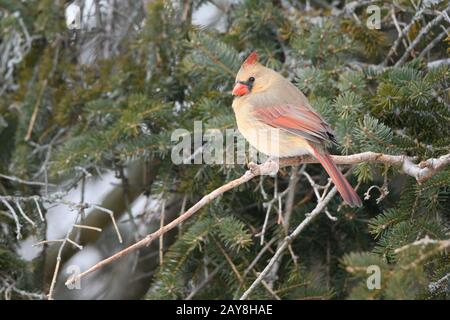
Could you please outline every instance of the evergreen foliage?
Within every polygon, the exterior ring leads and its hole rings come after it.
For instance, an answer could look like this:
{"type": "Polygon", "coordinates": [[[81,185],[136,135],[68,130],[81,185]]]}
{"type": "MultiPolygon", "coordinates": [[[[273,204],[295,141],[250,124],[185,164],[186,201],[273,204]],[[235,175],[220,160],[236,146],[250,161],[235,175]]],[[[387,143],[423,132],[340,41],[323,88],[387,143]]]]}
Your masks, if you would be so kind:
{"type": "MultiPolygon", "coordinates": [[[[388,55],[399,35],[389,13],[401,9],[407,25],[422,8],[441,11],[446,9],[447,1],[423,1],[416,9],[412,1],[373,1],[381,7],[381,30],[371,29],[364,23],[369,15],[362,5],[349,10],[347,1],[311,1],[312,8],[306,9],[303,1],[272,1],[242,0],[230,5],[225,13],[224,30],[193,26],[192,11],[209,1],[142,1],[146,17],[135,20],[111,57],[98,58],[93,64],[80,64],[81,43],[64,25],[64,3],[60,1],[18,1],[0,0],[0,57],[6,54],[6,44],[16,36],[25,41],[27,33],[32,39],[29,47],[17,44],[18,58],[7,67],[0,66],[0,173],[28,180],[54,183],[49,192],[66,192],[86,179],[82,171],[98,177],[110,169],[118,175],[138,161],[151,169],[153,180],[147,185],[129,185],[140,194],[168,199],[175,194],[186,200],[175,204],[176,212],[195,204],[202,196],[244,173],[246,169],[243,165],[176,165],[171,162],[171,134],[177,127],[193,131],[195,121],[203,120],[203,130],[214,128],[222,130],[235,127],[230,91],[241,62],[250,51],[257,49],[262,63],[275,69],[294,82],[335,130],[339,146],[330,146],[335,154],[350,154],[368,151],[416,157],[420,161],[450,153],[449,97],[450,69],[447,61],[436,66],[429,62],[448,58],[448,40],[438,42],[425,56],[419,54],[449,23],[444,21],[437,25],[421,40],[406,63],[395,66],[409,44],[435,16],[423,13],[393,54],[388,55]]],[[[420,185],[396,166],[362,163],[355,166],[349,180],[361,196],[369,189],[369,196],[360,210],[343,206],[337,196],[326,209],[339,220],[333,222],[323,214],[296,239],[280,261],[275,274],[249,296],[256,299],[443,299],[449,298],[450,166],[420,185]],[[368,266],[378,265],[382,274],[381,289],[369,290],[366,283],[368,266]],[[434,242],[412,245],[416,241],[430,237],[434,242]]],[[[286,209],[286,195],[279,196],[288,186],[292,174],[305,169],[320,185],[327,182],[326,172],[316,165],[284,169],[276,178],[257,178],[224,194],[185,222],[166,244],[163,259],[152,276],[142,278],[147,290],[134,298],[161,299],[184,299],[195,289],[195,299],[238,299],[264,268],[287,232],[278,221],[280,212],[286,209]],[[271,209],[262,246],[257,235],[262,230],[269,205],[271,209]],[[272,238],[269,249],[257,256],[272,238]]],[[[46,246],[33,261],[25,261],[20,255],[15,222],[5,204],[0,201],[0,294],[10,284],[23,291],[47,293],[55,260],[53,243],[46,246]]],[[[300,176],[295,194],[289,230],[293,230],[315,206],[316,199],[305,176],[300,176]]],[[[38,225],[34,227],[19,215],[22,237],[45,239],[47,223],[41,221],[34,201],[20,201],[21,208],[38,225]]],[[[0,196],[47,196],[45,187],[19,183],[0,177],[0,196]]],[[[99,239],[79,236],[81,245],[102,245],[99,239]]],[[[154,217],[144,212],[136,222],[146,224],[154,217]]],[[[75,253],[65,248],[63,264],[75,253]]],[[[127,211],[111,208],[119,219],[127,211]]],[[[19,292],[13,292],[13,298],[27,298],[19,292]]],[[[52,205],[39,200],[42,210],[52,205]]],[[[147,177],[150,173],[144,170],[138,175],[147,177]]],[[[124,290],[133,286],[131,279],[124,290]]]]}

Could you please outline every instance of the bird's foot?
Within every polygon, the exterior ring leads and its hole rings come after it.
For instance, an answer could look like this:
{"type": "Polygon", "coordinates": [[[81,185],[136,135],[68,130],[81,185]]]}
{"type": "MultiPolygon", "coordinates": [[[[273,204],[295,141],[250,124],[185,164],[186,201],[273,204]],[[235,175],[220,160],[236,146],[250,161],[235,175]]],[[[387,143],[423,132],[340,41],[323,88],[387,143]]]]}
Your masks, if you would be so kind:
{"type": "Polygon", "coordinates": [[[260,171],[260,166],[257,164],[253,162],[249,162],[247,165],[247,166],[251,173],[255,175],[259,175],[261,174],[260,171]]]}
{"type": "Polygon", "coordinates": [[[279,166],[279,162],[278,158],[274,158],[270,157],[267,161],[262,164],[261,167],[263,167],[263,169],[261,169],[261,174],[268,175],[272,177],[275,177],[278,173],[280,167],[279,166]]]}
{"type": "Polygon", "coordinates": [[[279,163],[278,159],[272,158],[270,158],[263,163],[259,165],[253,162],[248,162],[247,166],[251,173],[255,175],[268,175],[273,177],[276,176],[279,170],[279,163]]]}

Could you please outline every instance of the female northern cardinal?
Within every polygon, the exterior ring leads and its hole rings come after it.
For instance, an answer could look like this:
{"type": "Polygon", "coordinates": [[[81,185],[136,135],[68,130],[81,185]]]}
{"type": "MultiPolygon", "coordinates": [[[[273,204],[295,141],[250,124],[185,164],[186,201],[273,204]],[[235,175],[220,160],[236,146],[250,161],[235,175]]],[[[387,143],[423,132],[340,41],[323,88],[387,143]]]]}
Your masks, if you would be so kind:
{"type": "Polygon", "coordinates": [[[330,127],[322,117],[312,108],[304,94],[289,81],[277,72],[258,63],[258,56],[256,52],[252,52],[242,65],[236,77],[236,82],[232,93],[235,97],[232,106],[234,110],[239,130],[252,146],[261,152],[271,157],[289,157],[310,154],[316,157],[328,173],[345,202],[351,206],[361,206],[362,202],[358,195],[335,165],[325,147],[326,142],[336,142],[334,135],[330,127]],[[262,139],[258,132],[269,132],[274,130],[278,131],[276,135],[271,135],[272,139],[262,139]]]}

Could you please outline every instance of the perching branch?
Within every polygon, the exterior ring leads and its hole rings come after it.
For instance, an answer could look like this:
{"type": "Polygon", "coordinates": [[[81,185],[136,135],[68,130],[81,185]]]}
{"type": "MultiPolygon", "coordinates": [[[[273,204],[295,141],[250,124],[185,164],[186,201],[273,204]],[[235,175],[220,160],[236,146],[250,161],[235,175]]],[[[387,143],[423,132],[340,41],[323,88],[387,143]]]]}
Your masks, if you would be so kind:
{"type": "MultiPolygon", "coordinates": [[[[271,174],[279,168],[306,163],[317,163],[316,159],[310,156],[282,159],[278,164],[273,161],[269,161],[259,165],[252,163],[249,164],[249,169],[242,176],[223,185],[205,196],[188,210],[173,221],[147,236],[141,240],[109,257],[99,262],[85,271],[77,275],[71,277],[66,281],[66,285],[69,285],[124,256],[141,248],[148,245],[155,239],[166,233],[177,226],[212,201],[228,191],[251,180],[257,176],[271,174]]],[[[437,172],[443,169],[445,166],[450,164],[450,154],[444,155],[438,158],[429,159],[418,164],[413,163],[413,158],[405,156],[397,156],[371,152],[366,152],[347,156],[331,156],[337,165],[356,164],[365,162],[376,163],[383,163],[398,166],[407,174],[413,177],[419,182],[423,182],[430,178],[437,172]]],[[[327,204],[337,191],[334,187],[311,213],[312,218],[306,218],[288,238],[295,237],[313,217],[323,210],[327,204]]],[[[286,248],[288,244],[286,241],[286,248]]]]}
{"type": "MultiPolygon", "coordinates": [[[[450,164],[450,154],[443,155],[438,158],[433,158],[423,161],[418,164],[414,164],[415,157],[401,156],[370,152],[365,152],[346,156],[341,156],[333,155],[332,158],[335,163],[339,165],[348,165],[366,162],[371,163],[381,163],[395,166],[399,166],[404,173],[416,179],[420,184],[431,178],[436,173],[441,170],[446,166],[450,164]]],[[[302,158],[291,158],[280,161],[280,168],[301,163],[319,163],[314,157],[307,156],[302,158]]]]}
{"type": "Polygon", "coordinates": [[[274,170],[272,162],[267,162],[260,165],[252,165],[250,170],[246,171],[244,175],[218,188],[207,195],[206,195],[192,207],[173,221],[166,225],[132,245],[105,259],[96,264],[87,270],[77,275],[73,276],[67,280],[66,285],[72,284],[83,277],[122,257],[143,247],[148,245],[155,239],[166,233],[187,219],[207,204],[227,191],[232,189],[250,180],[259,175],[263,175],[271,173],[274,170]]]}

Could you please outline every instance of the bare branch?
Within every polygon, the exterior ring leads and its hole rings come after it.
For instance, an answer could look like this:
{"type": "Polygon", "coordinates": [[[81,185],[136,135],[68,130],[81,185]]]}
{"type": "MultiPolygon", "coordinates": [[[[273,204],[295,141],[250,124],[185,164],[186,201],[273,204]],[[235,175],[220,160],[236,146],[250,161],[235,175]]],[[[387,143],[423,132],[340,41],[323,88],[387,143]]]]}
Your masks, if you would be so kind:
{"type": "Polygon", "coordinates": [[[425,57],[426,54],[432,49],[446,36],[448,36],[449,32],[450,32],[450,28],[446,28],[448,29],[445,29],[432,41],[425,47],[419,55],[418,57],[421,58],[425,57]]]}
{"type": "MultiPolygon", "coordinates": [[[[44,219],[38,203],[38,200],[50,203],[64,204],[75,210],[82,210],[90,208],[94,208],[109,215],[111,219],[116,233],[119,241],[122,244],[123,240],[116,222],[115,220],[113,211],[95,204],[85,203],[77,203],[61,198],[66,194],[56,193],[50,196],[40,196],[36,195],[28,196],[4,196],[0,195],[0,199],[5,205],[10,210],[14,217],[15,213],[14,209],[9,205],[8,200],[16,203],[20,201],[24,202],[29,201],[34,201],[37,207],[42,221],[44,221],[44,219]]],[[[20,228],[18,224],[17,232],[20,232],[20,228]]],[[[16,225],[19,221],[16,218],[16,225]]]]}
{"type": "MultiPolygon", "coordinates": [[[[68,279],[66,285],[70,284],[134,251],[148,245],[155,239],[166,233],[177,226],[212,201],[226,192],[253,179],[255,177],[261,175],[269,175],[279,168],[296,165],[303,163],[317,163],[317,160],[311,156],[282,159],[278,164],[273,161],[269,161],[259,165],[252,163],[249,164],[249,169],[240,177],[227,183],[201,198],[197,203],[173,221],[154,232],[137,242],[109,257],[99,262],[85,271],[68,279]]],[[[407,174],[414,177],[417,181],[422,182],[430,178],[437,172],[441,170],[450,163],[450,154],[444,155],[436,159],[429,159],[418,164],[413,163],[413,158],[405,156],[386,155],[386,154],[370,152],[363,153],[346,156],[332,156],[333,161],[337,164],[356,164],[364,162],[383,163],[398,166],[407,174]]],[[[290,239],[294,237],[319,213],[324,209],[326,205],[336,193],[336,189],[334,187],[318,204],[309,217],[303,221],[291,235],[285,238],[290,239]]],[[[289,245],[286,241],[283,246],[278,249],[282,251],[289,245]]],[[[266,273],[271,269],[269,268],[266,273]]]]}
{"type": "Polygon", "coordinates": [[[16,237],[18,240],[21,239],[21,227],[22,227],[18,219],[18,217],[13,207],[9,204],[7,200],[3,199],[1,199],[1,200],[6,207],[8,208],[12,215],[14,219],[16,226],[16,237]]]}
{"type": "Polygon", "coordinates": [[[217,267],[197,286],[186,296],[185,300],[192,300],[193,297],[206,285],[213,279],[223,266],[226,263],[223,263],[217,267]]]}
{"type": "MultiPolygon", "coordinates": [[[[399,66],[401,65],[406,61],[409,56],[411,52],[420,42],[423,38],[426,34],[427,35],[432,28],[443,20],[445,16],[444,14],[440,14],[432,20],[424,27],[421,30],[417,36],[412,43],[411,43],[402,56],[395,64],[395,66],[399,66]]],[[[450,9],[449,5],[444,11],[444,12],[450,9]]]]}
{"type": "MultiPolygon", "coordinates": [[[[6,179],[11,181],[19,183],[28,185],[41,186],[46,186],[46,183],[43,182],[33,181],[24,180],[20,178],[14,176],[10,176],[2,174],[0,174],[0,178],[6,179]]],[[[47,185],[51,186],[55,186],[54,184],[50,184],[50,183],[47,185]]]]}
{"type": "Polygon", "coordinates": [[[34,109],[28,128],[27,133],[24,139],[26,141],[30,140],[35,122],[37,117],[41,102],[42,97],[44,92],[47,85],[47,80],[44,80],[44,81],[37,97],[35,104],[34,109]]]}
{"type": "Polygon", "coordinates": [[[432,282],[428,285],[429,291],[433,294],[440,290],[448,285],[448,282],[450,278],[450,273],[447,273],[445,276],[438,280],[434,282],[432,282]]]}
{"type": "Polygon", "coordinates": [[[37,199],[35,198],[33,198],[33,199],[38,210],[39,215],[42,222],[46,221],[45,220],[42,212],[37,199]]]}
{"type": "Polygon", "coordinates": [[[246,277],[249,272],[253,269],[256,264],[267,250],[268,250],[277,239],[278,238],[274,237],[268,242],[266,244],[260,251],[254,259],[246,269],[243,274],[243,277],[246,277]]]}
{"type": "Polygon", "coordinates": [[[112,221],[116,234],[120,243],[123,243],[123,240],[120,232],[115,219],[113,211],[110,210],[97,205],[92,205],[92,207],[100,211],[107,213],[110,217],[112,221]]]}
{"type": "Polygon", "coordinates": [[[405,36],[407,36],[411,28],[415,25],[416,21],[420,19],[423,15],[425,10],[425,8],[423,8],[416,12],[414,16],[409,23],[402,31],[398,36],[396,40],[393,44],[384,60],[381,65],[386,66],[390,60],[393,55],[397,53],[398,46],[399,46],[405,36]]]}
{"type": "Polygon", "coordinates": [[[278,248],[271,260],[257,278],[248,289],[244,293],[239,300],[243,300],[247,299],[250,294],[264,279],[271,270],[275,263],[279,260],[281,256],[284,251],[292,241],[294,239],[303,231],[305,227],[311,223],[325,208],[329,202],[337,192],[336,187],[333,187],[324,199],[318,203],[314,210],[304,219],[290,235],[286,237],[282,243],[278,248]]]}
{"type": "MultiPolygon", "coordinates": [[[[162,234],[159,239],[159,262],[161,267],[163,264],[163,260],[164,254],[163,256],[164,250],[164,238],[162,234]]],[[[162,201],[161,207],[160,222],[160,227],[161,229],[164,225],[165,217],[165,211],[166,203],[164,198],[162,201]]]]}
{"type": "MultiPolygon", "coordinates": [[[[46,298],[44,294],[42,293],[38,293],[30,292],[23,290],[20,289],[16,287],[16,282],[11,278],[5,275],[1,277],[0,276],[0,280],[5,288],[4,296],[6,300],[10,300],[11,298],[11,292],[13,292],[24,298],[31,299],[35,299],[42,300],[46,298]]],[[[0,292],[2,292],[2,289],[0,289],[0,292]]]]}
{"type": "Polygon", "coordinates": [[[15,201],[16,207],[18,208],[19,212],[24,219],[34,227],[36,226],[36,225],[33,220],[30,219],[24,212],[21,206],[20,205],[19,201],[15,201]]]}
{"type": "Polygon", "coordinates": [[[394,250],[395,253],[399,253],[404,251],[412,247],[419,246],[424,246],[432,244],[438,245],[442,248],[445,248],[450,247],[450,239],[448,240],[436,240],[432,239],[427,236],[425,236],[425,237],[419,240],[413,242],[404,246],[398,248],[394,250]]]}
{"type": "MultiPolygon", "coordinates": [[[[423,161],[418,164],[412,162],[416,159],[413,157],[390,155],[380,153],[368,152],[365,152],[346,156],[341,156],[333,155],[331,156],[334,162],[339,165],[348,165],[366,162],[371,163],[382,163],[400,167],[404,173],[415,178],[420,183],[424,182],[430,178],[436,173],[441,170],[446,166],[450,164],[450,153],[437,158],[433,158],[423,161]]],[[[294,158],[284,159],[280,161],[280,168],[301,163],[319,163],[316,159],[310,156],[307,156],[302,158],[294,158]]]]}
{"type": "Polygon", "coordinates": [[[94,227],[86,225],[83,225],[75,224],[74,227],[82,229],[86,229],[93,230],[99,232],[103,231],[102,230],[101,228],[94,227]]]}
{"type": "Polygon", "coordinates": [[[175,227],[187,219],[203,207],[224,193],[244,183],[249,181],[255,177],[262,174],[270,174],[273,170],[273,166],[271,162],[267,162],[258,166],[254,164],[250,166],[252,168],[246,171],[244,175],[218,188],[205,196],[193,206],[191,208],[168,224],[130,246],[107,258],[101,261],[85,271],[68,279],[66,285],[70,284],[114,261],[128,254],[137,250],[142,247],[147,246],[154,240],[175,227]]]}

